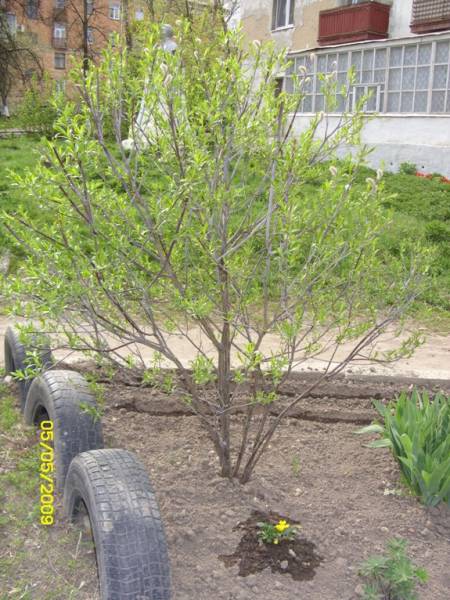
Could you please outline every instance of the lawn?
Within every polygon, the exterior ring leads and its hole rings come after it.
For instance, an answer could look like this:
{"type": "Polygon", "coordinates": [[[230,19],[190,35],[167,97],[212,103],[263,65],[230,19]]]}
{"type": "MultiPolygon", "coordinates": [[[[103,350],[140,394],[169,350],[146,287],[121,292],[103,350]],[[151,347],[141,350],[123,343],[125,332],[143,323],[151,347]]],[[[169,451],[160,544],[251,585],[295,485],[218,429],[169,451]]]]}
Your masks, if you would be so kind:
{"type": "Polygon", "coordinates": [[[17,408],[17,389],[0,382],[0,538],[2,542],[0,548],[0,600],[62,600],[93,600],[96,596],[97,575],[92,544],[81,539],[79,533],[61,519],[61,507],[57,505],[57,522],[53,527],[40,526],[39,493],[39,450],[35,430],[24,425],[22,416],[17,408]]]}
{"type": "MultiPolygon", "coordinates": [[[[429,180],[413,175],[387,173],[384,177],[386,197],[385,208],[392,213],[392,225],[385,234],[383,241],[383,250],[392,255],[397,256],[404,242],[421,241],[434,255],[432,265],[429,275],[429,288],[421,303],[416,304],[416,313],[420,320],[434,323],[439,322],[438,328],[446,327],[450,319],[450,184],[441,182],[439,176],[429,180]]],[[[39,140],[32,137],[0,139],[0,209],[14,210],[22,204],[21,196],[9,178],[8,173],[11,169],[19,174],[35,163],[38,157],[39,140]]],[[[0,232],[0,246],[3,250],[9,248],[14,256],[20,255],[20,251],[0,232]]],[[[374,176],[375,172],[367,167],[360,171],[357,185],[366,186],[365,179],[374,176]]],[[[328,176],[328,169],[324,168],[323,173],[317,180],[306,185],[313,195],[316,184],[320,184],[320,179],[328,176]]],[[[26,207],[33,213],[33,206],[26,207]]]]}

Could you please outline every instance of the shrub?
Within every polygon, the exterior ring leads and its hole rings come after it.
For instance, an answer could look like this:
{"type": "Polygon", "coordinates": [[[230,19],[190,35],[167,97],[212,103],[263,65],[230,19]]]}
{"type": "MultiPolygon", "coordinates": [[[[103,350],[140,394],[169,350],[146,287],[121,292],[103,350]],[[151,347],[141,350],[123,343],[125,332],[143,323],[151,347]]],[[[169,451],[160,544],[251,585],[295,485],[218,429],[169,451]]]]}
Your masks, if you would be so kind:
{"type": "Polygon", "coordinates": [[[431,402],[426,393],[414,391],[410,397],[405,393],[400,394],[396,401],[385,406],[379,402],[373,402],[384,419],[384,425],[374,424],[359,431],[358,433],[381,433],[382,439],[368,444],[372,447],[389,447],[398,463],[405,483],[413,493],[419,497],[424,504],[434,506],[441,502],[450,503],[450,398],[438,393],[431,402]]]}
{"type": "Polygon", "coordinates": [[[422,568],[416,567],[408,557],[406,553],[407,544],[405,540],[397,539],[390,539],[387,545],[387,551],[384,555],[370,557],[360,568],[359,574],[365,581],[363,600],[417,600],[418,596],[416,589],[417,583],[427,581],[428,577],[427,572],[422,568]]]}
{"type": "Polygon", "coordinates": [[[43,135],[49,138],[54,135],[54,123],[57,116],[57,111],[54,104],[52,103],[53,87],[52,83],[49,79],[44,77],[40,82],[34,78],[25,93],[19,109],[19,118],[22,126],[29,129],[38,134],[43,135]]]}
{"type": "MultiPolygon", "coordinates": [[[[329,364],[323,377],[330,378],[366,352],[391,323],[399,323],[420,289],[423,271],[422,257],[410,256],[393,264],[380,258],[380,235],[389,224],[382,205],[383,189],[378,174],[355,186],[356,174],[365,157],[364,150],[336,167],[336,150],[343,144],[357,145],[363,121],[361,112],[344,116],[333,135],[321,140],[314,136],[327,116],[318,113],[301,137],[291,136],[295,111],[303,97],[301,76],[296,80],[293,94],[275,94],[277,72],[289,67],[282,51],[256,44],[245,50],[239,32],[220,32],[200,49],[187,21],[182,23],[178,32],[179,50],[173,55],[161,51],[159,29],[148,31],[130,71],[126,48],[110,48],[86,76],[73,72],[81,97],[77,104],[67,101],[56,123],[57,140],[47,142],[46,161],[17,183],[43,215],[39,228],[26,211],[6,216],[5,225],[24,245],[27,255],[18,276],[6,286],[18,314],[43,318],[45,331],[53,332],[62,347],[100,353],[127,368],[134,364],[146,368],[138,351],[134,351],[137,363],[127,362],[116,349],[141,344],[161,355],[165,365],[179,370],[180,378],[160,377],[157,364],[144,378],[176,392],[202,420],[220,460],[221,475],[246,482],[266,449],[281,419],[311,390],[304,388],[274,415],[272,405],[282,397],[280,389],[291,368],[331,347],[336,351],[348,340],[353,347],[339,363],[329,364]],[[123,122],[129,123],[140,106],[148,107],[148,124],[134,133],[144,141],[129,154],[122,148],[123,122]],[[172,345],[171,331],[184,336],[193,350],[189,366],[184,351],[172,345]],[[243,402],[235,387],[242,382],[249,397],[243,402]],[[243,420],[231,419],[237,407],[246,414],[243,420]],[[323,176],[313,191],[307,184],[323,176]],[[324,171],[321,164],[328,159],[331,166],[324,171]]],[[[399,352],[412,351],[418,339],[413,337],[399,352]]]]}
{"type": "Polygon", "coordinates": [[[401,163],[399,168],[399,172],[406,175],[415,175],[417,171],[417,166],[413,163],[408,162],[405,162],[401,163]]]}

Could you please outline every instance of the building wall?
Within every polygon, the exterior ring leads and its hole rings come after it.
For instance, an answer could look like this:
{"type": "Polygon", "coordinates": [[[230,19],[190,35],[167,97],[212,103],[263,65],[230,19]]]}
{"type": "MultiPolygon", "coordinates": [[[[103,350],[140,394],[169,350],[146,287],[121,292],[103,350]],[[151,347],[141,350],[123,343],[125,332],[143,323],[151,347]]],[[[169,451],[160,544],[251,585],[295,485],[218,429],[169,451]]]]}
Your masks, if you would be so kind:
{"type": "MultiPolygon", "coordinates": [[[[361,141],[372,149],[369,159],[369,164],[375,168],[381,167],[388,171],[397,171],[403,162],[408,162],[416,164],[419,171],[430,173],[436,172],[450,178],[450,115],[429,115],[425,117],[417,115],[380,115],[368,121],[363,129],[361,141]]],[[[294,134],[299,135],[308,128],[312,116],[305,114],[296,114],[294,128],[294,134]]],[[[336,126],[340,117],[336,115],[329,115],[328,120],[328,129],[336,126]]],[[[317,130],[317,138],[323,136],[326,126],[324,121],[317,130]]],[[[351,149],[345,147],[340,150],[341,155],[347,154],[351,149]]]]}
{"type": "MultiPolygon", "coordinates": [[[[285,47],[292,51],[315,48],[317,44],[319,17],[320,11],[338,7],[346,3],[345,0],[295,0],[294,25],[284,30],[271,31],[273,0],[241,0],[241,16],[243,29],[246,36],[251,40],[257,39],[261,41],[273,39],[279,48],[285,47]]],[[[411,35],[410,26],[413,0],[378,0],[391,6],[389,33],[390,37],[402,37],[411,35]]]]}
{"type": "MultiPolygon", "coordinates": [[[[65,80],[74,58],[82,56],[83,26],[79,14],[83,12],[83,0],[66,0],[65,8],[60,10],[55,9],[55,0],[40,0],[36,18],[29,18],[25,12],[26,0],[8,0],[7,12],[15,14],[18,30],[17,34],[31,47],[40,60],[43,69],[54,81],[65,80]],[[56,21],[66,24],[66,43],[64,47],[55,47],[53,39],[54,25],[56,21]],[[55,53],[65,54],[65,68],[55,68],[55,53]]],[[[120,30],[122,21],[109,18],[110,4],[120,4],[120,0],[95,0],[93,13],[88,20],[88,25],[93,29],[93,42],[90,46],[90,53],[94,58],[106,43],[112,33],[120,30]]],[[[22,85],[18,82],[17,86],[12,90],[9,100],[9,109],[13,113],[23,93],[22,85]]]]}
{"type": "Polygon", "coordinates": [[[389,33],[390,37],[404,37],[413,35],[411,32],[410,27],[412,11],[413,0],[394,0],[391,7],[389,33]]]}
{"type": "MultiPolygon", "coordinates": [[[[432,114],[434,109],[419,113],[386,113],[372,116],[363,129],[362,142],[374,149],[368,161],[375,167],[383,165],[387,170],[397,170],[402,162],[411,162],[416,164],[421,171],[430,172],[439,172],[450,177],[450,113],[448,106],[439,114],[432,114]]],[[[319,28],[319,11],[347,4],[345,0],[296,0],[294,16],[294,26],[275,32],[271,32],[273,0],[242,0],[241,11],[244,31],[248,38],[263,40],[273,39],[280,48],[284,47],[293,53],[314,48],[316,56],[327,49],[317,50],[317,40],[319,28]]],[[[393,43],[393,39],[417,37],[410,28],[413,0],[382,0],[391,5],[389,33],[392,42],[360,42],[356,44],[327,48],[331,54],[341,48],[360,50],[371,47],[375,44],[379,47],[393,43]]],[[[311,113],[298,113],[295,118],[295,130],[298,135],[306,129],[311,119],[311,113]]],[[[419,36],[420,43],[429,43],[432,39],[447,40],[449,36],[445,33],[435,36],[419,36]]],[[[336,115],[329,115],[330,124],[336,124],[340,117],[336,115]]],[[[323,127],[317,131],[317,137],[324,133],[323,127]]],[[[342,153],[348,152],[350,148],[343,148],[342,153]]],[[[446,96],[450,99],[450,86],[446,96]]]]}
{"type": "Polygon", "coordinates": [[[284,47],[295,50],[317,47],[318,23],[318,17],[320,10],[332,8],[338,5],[339,0],[295,0],[294,25],[283,30],[271,31],[273,0],[241,0],[241,16],[243,31],[248,39],[264,41],[273,40],[280,49],[284,47]]]}

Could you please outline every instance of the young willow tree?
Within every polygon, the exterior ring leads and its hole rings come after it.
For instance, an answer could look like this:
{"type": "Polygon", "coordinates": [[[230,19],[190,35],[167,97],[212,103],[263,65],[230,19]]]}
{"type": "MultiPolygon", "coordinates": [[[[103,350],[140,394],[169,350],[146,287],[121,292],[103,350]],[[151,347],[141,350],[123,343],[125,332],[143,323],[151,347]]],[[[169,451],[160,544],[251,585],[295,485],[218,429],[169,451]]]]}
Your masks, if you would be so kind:
{"type": "MultiPolygon", "coordinates": [[[[290,66],[272,47],[255,44],[245,50],[239,33],[221,31],[213,44],[197,45],[186,22],[178,33],[178,52],[165,54],[159,44],[159,31],[150,32],[135,63],[137,76],[129,76],[125,49],[110,47],[99,67],[92,67],[86,77],[76,76],[81,100],[66,103],[56,124],[57,140],[47,142],[44,162],[17,183],[42,211],[38,224],[23,213],[5,215],[5,226],[28,253],[18,275],[7,284],[14,311],[37,322],[63,347],[97,353],[119,364],[130,362],[123,349],[140,357],[136,344],[154,351],[152,366],[146,365],[144,381],[158,382],[160,364],[177,369],[179,396],[201,420],[217,451],[223,476],[247,482],[282,419],[312,388],[302,389],[287,401],[280,391],[285,378],[304,361],[328,349],[330,359],[315,385],[339,373],[349,362],[370,357],[375,339],[393,322],[398,322],[417,293],[421,267],[415,261],[402,258],[386,264],[378,240],[387,223],[379,178],[354,187],[363,152],[355,159],[339,163],[334,156],[341,143],[356,144],[363,121],[361,114],[344,115],[336,127],[317,135],[326,118],[318,114],[302,135],[293,135],[294,116],[302,99],[303,73],[297,75],[294,94],[276,93],[276,75],[290,66]],[[136,134],[146,139],[145,147],[128,154],[120,147],[123,120],[131,123],[142,102],[142,94],[152,122],[136,134]],[[173,333],[189,341],[192,353],[189,358],[172,343],[173,333]],[[112,125],[116,140],[105,133],[112,125]]],[[[330,103],[337,92],[333,79],[323,82],[330,103]]],[[[401,345],[400,354],[412,345],[401,345]]]]}

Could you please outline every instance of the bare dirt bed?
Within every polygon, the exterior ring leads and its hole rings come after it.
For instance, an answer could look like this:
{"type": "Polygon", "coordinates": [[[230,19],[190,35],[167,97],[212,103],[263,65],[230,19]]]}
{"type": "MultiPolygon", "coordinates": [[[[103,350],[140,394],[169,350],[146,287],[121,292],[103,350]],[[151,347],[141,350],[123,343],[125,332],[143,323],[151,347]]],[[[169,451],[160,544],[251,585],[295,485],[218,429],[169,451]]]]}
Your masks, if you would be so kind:
{"type": "MultiPolygon", "coordinates": [[[[217,460],[206,435],[199,423],[176,403],[174,398],[148,388],[135,388],[131,380],[105,385],[106,413],[103,419],[107,443],[113,447],[123,447],[135,452],[147,467],[157,494],[166,529],[172,565],[174,600],[293,600],[297,598],[312,600],[358,600],[362,590],[357,568],[364,559],[383,550],[388,539],[396,536],[408,539],[410,556],[429,571],[430,580],[419,596],[427,600],[447,600],[450,596],[450,509],[445,506],[427,510],[400,488],[398,468],[386,449],[375,450],[364,447],[367,438],[356,437],[353,432],[362,423],[370,422],[375,415],[371,406],[370,397],[389,398],[412,383],[407,380],[377,380],[362,378],[327,384],[312,397],[306,398],[280,428],[265,459],[257,468],[251,482],[244,486],[224,480],[218,476],[217,460]],[[234,554],[243,535],[238,523],[246,521],[255,510],[276,512],[301,523],[303,538],[314,544],[317,554],[323,559],[311,580],[296,581],[287,573],[274,572],[269,568],[246,577],[239,576],[239,564],[227,567],[219,556],[234,554]]],[[[294,377],[286,386],[286,399],[315,375],[294,377]]],[[[449,387],[449,382],[430,381],[425,383],[430,390],[449,387]]]]}

